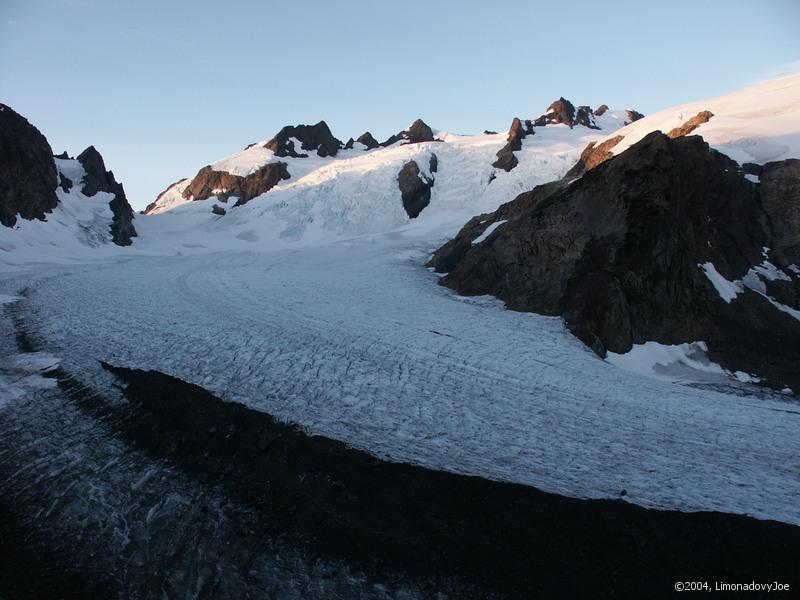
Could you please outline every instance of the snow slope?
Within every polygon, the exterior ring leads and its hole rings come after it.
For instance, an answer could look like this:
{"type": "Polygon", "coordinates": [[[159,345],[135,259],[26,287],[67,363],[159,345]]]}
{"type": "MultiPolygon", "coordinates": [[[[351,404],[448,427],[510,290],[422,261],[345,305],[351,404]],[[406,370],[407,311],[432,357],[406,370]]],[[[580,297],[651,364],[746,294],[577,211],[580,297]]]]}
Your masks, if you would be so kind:
{"type": "Polygon", "coordinates": [[[46,221],[19,219],[13,228],[0,227],[0,264],[8,267],[41,263],[46,264],[102,259],[118,255],[123,248],[112,243],[110,228],[113,216],[109,203],[115,195],[105,192],[98,192],[89,198],[81,192],[81,183],[86,173],[79,160],[54,158],[57,169],[74,183],[67,193],[60,186],[56,190],[59,203],[51,214],[46,214],[46,221]]]}
{"type": "MultiPolygon", "coordinates": [[[[525,138],[522,149],[516,153],[520,164],[508,173],[492,168],[496,153],[506,144],[507,133],[468,136],[436,131],[435,136],[443,141],[405,145],[399,142],[387,148],[377,148],[366,152],[361,148],[340,151],[336,157],[319,157],[312,153],[308,158],[275,157],[261,142],[213,164],[211,168],[245,176],[269,162],[284,161],[292,177],[244,206],[229,210],[223,219],[211,216],[212,200],[193,202],[180,196],[186,184],[176,184],[161,197],[151,212],[153,216],[182,209],[178,214],[209,231],[235,237],[241,234],[243,224],[261,240],[260,227],[266,227],[273,235],[274,229],[266,222],[279,221],[278,239],[295,242],[308,235],[316,240],[384,231],[406,225],[410,220],[402,207],[396,176],[407,161],[415,160],[427,177],[431,153],[437,155],[438,167],[430,204],[416,220],[426,222],[439,219],[445,212],[462,222],[477,212],[493,210],[500,204],[537,185],[561,177],[576,161],[584,145],[624,125],[625,111],[609,111],[597,119],[603,131],[557,125],[536,128],[536,135],[525,138]]],[[[161,225],[153,225],[157,232],[161,225]]]]}
{"type": "Polygon", "coordinates": [[[611,149],[614,154],[619,154],[656,129],[666,133],[705,110],[711,111],[714,115],[708,122],[699,126],[692,134],[702,136],[711,146],[740,163],[751,162],[761,164],[768,162],[800,157],[800,74],[760,83],[717,98],[672,107],[645,117],[629,125],[622,132],[625,138],[611,149]]]}

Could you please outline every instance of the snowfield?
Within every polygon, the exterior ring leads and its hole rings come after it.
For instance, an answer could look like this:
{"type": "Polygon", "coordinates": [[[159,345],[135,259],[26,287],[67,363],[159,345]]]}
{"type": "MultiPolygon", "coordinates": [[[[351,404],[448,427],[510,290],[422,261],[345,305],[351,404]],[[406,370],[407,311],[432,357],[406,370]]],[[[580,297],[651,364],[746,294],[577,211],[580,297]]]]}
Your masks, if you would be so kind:
{"type": "MultiPolygon", "coordinates": [[[[566,331],[561,319],[507,311],[493,298],[462,298],[437,284],[437,276],[424,267],[429,255],[474,215],[493,210],[519,193],[564,175],[585,146],[621,124],[618,111],[597,118],[604,131],[548,125],[523,141],[518,167],[506,174],[490,167],[507,134],[464,136],[435,132],[445,141],[343,152],[335,158],[285,159],[293,178],[221,217],[211,214],[213,201],[183,202],[181,182],[164,195],[161,212],[134,220],[139,236],[127,249],[108,244],[108,198],[59,193],[62,204],[45,222],[23,222],[13,229],[0,227],[0,298],[13,303],[20,320],[42,347],[32,363],[10,355],[0,363],[1,380],[15,383],[0,388],[0,410],[29,386],[43,385],[39,367],[57,361],[66,372],[88,384],[109,385],[97,361],[133,368],[155,369],[206,388],[226,401],[241,403],[390,460],[525,484],[574,497],[619,498],[645,507],[738,513],[800,525],[800,407],[795,396],[768,393],[749,385],[745,373],[729,378],[702,358],[702,341],[675,347],[640,347],[634,355],[602,361],[566,331]],[[427,176],[432,152],[439,158],[430,205],[412,222],[404,213],[396,178],[402,165],[413,158],[427,176]],[[664,378],[643,375],[654,370],[664,378]]],[[[800,77],[781,79],[714,101],[686,105],[627,125],[619,151],[654,128],[670,128],[708,108],[717,115],[695,132],[737,159],[763,161],[800,155],[800,77]]],[[[273,159],[270,152],[256,146],[215,165],[242,175],[273,159]]]]}

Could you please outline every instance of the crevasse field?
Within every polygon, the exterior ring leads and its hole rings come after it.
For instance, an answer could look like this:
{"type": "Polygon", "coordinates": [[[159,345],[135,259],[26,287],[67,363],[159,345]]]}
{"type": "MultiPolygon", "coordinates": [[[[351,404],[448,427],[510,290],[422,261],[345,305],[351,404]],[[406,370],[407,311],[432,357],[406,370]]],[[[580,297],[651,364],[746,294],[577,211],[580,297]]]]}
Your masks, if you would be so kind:
{"type": "MultiPolygon", "coordinates": [[[[675,363],[639,375],[598,358],[567,332],[560,318],[510,312],[492,298],[465,298],[437,285],[437,276],[425,267],[428,256],[470,217],[495,208],[518,193],[565,174],[588,141],[602,138],[621,124],[618,111],[602,131],[550,126],[525,139],[518,168],[489,182],[493,157],[506,135],[459,136],[437,132],[444,142],[345,153],[335,159],[288,159],[292,180],[220,218],[211,214],[211,201],[181,202],[177,193],[164,195],[164,211],[135,219],[139,235],[131,249],[98,244],[109,224],[102,202],[60,192],[62,204],[45,223],[22,222],[17,230],[0,230],[0,291],[21,325],[42,346],[40,354],[24,356],[9,346],[0,365],[0,406],[27,392],[53,384],[36,374],[53,361],[82,382],[105,381],[98,362],[160,371],[207,388],[226,401],[238,402],[388,459],[525,484],[575,497],[620,498],[642,506],[689,511],[716,510],[800,524],[800,439],[797,435],[800,407],[791,395],[767,393],[720,373],[687,350],[672,354],[675,363]],[[430,206],[412,223],[403,212],[395,177],[402,164],[413,157],[426,172],[431,152],[439,159],[430,206]],[[45,227],[61,222],[57,233],[45,227]]],[[[783,133],[779,141],[733,125],[736,111],[756,93],[746,89],[739,103],[726,96],[711,108],[722,116],[697,130],[716,146],[775,158],[797,155],[796,139],[783,133]]],[[[227,169],[244,172],[272,159],[259,147],[222,161],[227,169]]],[[[788,91],[774,86],[756,91],[758,95],[787,99],[788,91]]],[[[629,127],[645,128],[646,118],[629,127]]],[[[681,109],[688,119],[698,111],[681,109]]]]}

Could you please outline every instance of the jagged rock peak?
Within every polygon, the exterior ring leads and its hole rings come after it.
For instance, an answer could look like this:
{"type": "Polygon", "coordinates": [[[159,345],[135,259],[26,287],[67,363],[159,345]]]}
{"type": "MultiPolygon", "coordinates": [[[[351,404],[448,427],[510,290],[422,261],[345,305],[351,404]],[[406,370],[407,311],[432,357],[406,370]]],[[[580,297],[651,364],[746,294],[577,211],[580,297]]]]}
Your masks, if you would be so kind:
{"type": "Polygon", "coordinates": [[[315,151],[319,157],[334,156],[343,148],[343,143],[333,135],[325,121],[321,121],[314,125],[307,125],[285,126],[269,141],[263,146],[275,152],[275,156],[300,158],[307,157],[307,153],[299,152],[302,150],[315,151]],[[296,148],[293,140],[297,140],[300,144],[300,148],[296,148]]]}
{"type": "Polygon", "coordinates": [[[355,140],[364,145],[368,149],[372,149],[376,148],[380,145],[370,132],[366,131],[355,140]]]}
{"type": "Polygon", "coordinates": [[[82,193],[87,196],[93,196],[99,192],[105,192],[115,195],[109,203],[113,216],[111,227],[112,239],[116,245],[125,246],[132,244],[132,238],[138,236],[133,224],[134,212],[127,199],[122,184],[117,182],[112,172],[106,169],[103,157],[94,146],[90,146],[78,155],[77,159],[84,168],[85,174],[82,183],[82,193]]]}
{"type": "Polygon", "coordinates": [[[406,129],[398,133],[393,135],[379,146],[385,147],[389,146],[399,141],[404,141],[408,144],[435,141],[432,129],[421,119],[417,119],[406,129]]]}
{"type": "Polygon", "coordinates": [[[16,225],[17,215],[25,219],[43,219],[59,202],[55,191],[58,184],[58,176],[51,147],[43,134],[23,117],[5,104],[0,104],[0,188],[3,192],[0,196],[0,223],[8,227],[16,225]]]}
{"type": "Polygon", "coordinates": [[[644,117],[645,115],[635,110],[631,109],[626,109],[626,113],[631,122],[634,122],[644,117]]]}

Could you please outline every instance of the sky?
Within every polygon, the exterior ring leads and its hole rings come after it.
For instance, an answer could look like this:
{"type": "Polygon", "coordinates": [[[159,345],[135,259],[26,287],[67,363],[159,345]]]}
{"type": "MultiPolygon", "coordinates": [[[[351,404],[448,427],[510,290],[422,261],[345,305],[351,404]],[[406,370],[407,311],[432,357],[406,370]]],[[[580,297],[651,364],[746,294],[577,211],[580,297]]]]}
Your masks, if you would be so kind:
{"type": "Polygon", "coordinates": [[[93,144],[124,186],[133,207],[140,210],[169,184],[255,141],[270,139],[283,125],[325,121],[342,141],[370,130],[380,141],[421,117],[435,129],[459,133],[507,129],[513,116],[536,117],[559,95],[575,103],[637,109],[645,114],[685,102],[717,96],[764,79],[800,72],[800,0],[612,1],[571,2],[440,0],[263,1],[85,0],[0,0],[0,100],[27,118],[47,136],[55,153],[76,154],[93,144]]]}

